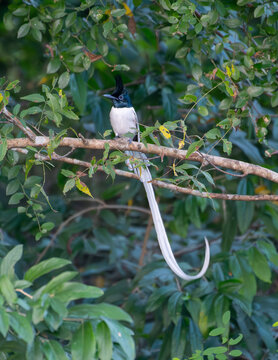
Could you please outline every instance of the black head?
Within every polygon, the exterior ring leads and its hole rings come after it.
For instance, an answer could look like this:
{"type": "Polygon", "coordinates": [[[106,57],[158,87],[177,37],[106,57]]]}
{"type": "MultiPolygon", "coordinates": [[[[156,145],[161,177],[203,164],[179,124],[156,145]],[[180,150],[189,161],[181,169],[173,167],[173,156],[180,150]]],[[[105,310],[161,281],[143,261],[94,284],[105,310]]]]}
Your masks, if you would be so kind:
{"type": "Polygon", "coordinates": [[[128,92],[126,88],[125,90],[122,79],[120,75],[118,75],[115,77],[116,85],[115,89],[111,95],[109,94],[104,94],[103,96],[107,98],[112,100],[114,107],[118,108],[127,107],[132,107],[131,101],[128,92]]]}

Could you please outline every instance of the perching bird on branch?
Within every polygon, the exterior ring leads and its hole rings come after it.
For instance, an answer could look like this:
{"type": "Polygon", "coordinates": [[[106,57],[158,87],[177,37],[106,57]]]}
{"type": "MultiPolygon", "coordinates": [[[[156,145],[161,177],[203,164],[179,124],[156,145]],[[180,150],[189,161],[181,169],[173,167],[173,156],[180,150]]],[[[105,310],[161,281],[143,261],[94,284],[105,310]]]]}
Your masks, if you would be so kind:
{"type": "MultiPolygon", "coordinates": [[[[164,225],[156,199],[151,181],[152,181],[152,177],[148,168],[149,164],[146,155],[140,152],[126,151],[125,153],[130,157],[126,162],[128,168],[137,174],[144,186],[147,196],[153,219],[153,221],[157,235],[159,246],[167,264],[176,275],[185,280],[192,280],[200,278],[205,274],[209,265],[210,257],[210,251],[207,239],[205,237],[206,249],[205,258],[203,266],[200,272],[196,275],[189,275],[183,272],[176,260],[172,251],[165,229],[164,225]]],[[[132,105],[127,89],[124,88],[121,77],[118,75],[116,78],[116,88],[112,94],[105,94],[104,96],[114,102],[110,112],[110,121],[114,132],[117,137],[128,137],[129,141],[136,140],[140,143],[140,136],[139,125],[137,115],[132,105]]]]}

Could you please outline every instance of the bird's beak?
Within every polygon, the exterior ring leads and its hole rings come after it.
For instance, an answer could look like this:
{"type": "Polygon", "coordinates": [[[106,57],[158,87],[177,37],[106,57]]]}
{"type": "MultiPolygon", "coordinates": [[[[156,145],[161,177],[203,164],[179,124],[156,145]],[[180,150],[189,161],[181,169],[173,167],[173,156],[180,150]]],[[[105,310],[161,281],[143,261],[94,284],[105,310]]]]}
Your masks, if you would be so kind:
{"type": "Polygon", "coordinates": [[[109,99],[113,100],[117,100],[117,98],[109,94],[104,94],[103,96],[109,99]]]}

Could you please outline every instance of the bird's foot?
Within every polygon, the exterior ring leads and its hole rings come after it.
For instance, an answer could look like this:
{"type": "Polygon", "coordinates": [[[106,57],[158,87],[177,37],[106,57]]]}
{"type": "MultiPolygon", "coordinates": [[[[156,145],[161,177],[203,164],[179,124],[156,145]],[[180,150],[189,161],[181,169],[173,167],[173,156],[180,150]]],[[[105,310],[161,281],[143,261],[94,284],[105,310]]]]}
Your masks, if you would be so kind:
{"type": "Polygon", "coordinates": [[[117,136],[116,135],[115,140],[120,143],[127,144],[127,143],[130,144],[130,138],[117,136]]]}

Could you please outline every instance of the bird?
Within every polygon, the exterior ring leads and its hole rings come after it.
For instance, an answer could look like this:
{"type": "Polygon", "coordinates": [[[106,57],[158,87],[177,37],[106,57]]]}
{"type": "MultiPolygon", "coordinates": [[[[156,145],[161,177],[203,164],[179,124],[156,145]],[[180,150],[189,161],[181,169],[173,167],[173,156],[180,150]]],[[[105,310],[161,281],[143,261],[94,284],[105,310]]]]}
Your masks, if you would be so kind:
{"type": "MultiPolygon", "coordinates": [[[[172,251],[161,215],[152,184],[152,176],[149,169],[149,163],[147,157],[144,153],[133,151],[124,151],[127,156],[126,164],[131,172],[132,170],[138,177],[142,183],[145,189],[155,228],[160,249],[166,262],[172,271],[179,277],[188,281],[199,279],[205,274],[209,266],[210,258],[210,250],[208,240],[205,238],[206,249],[204,262],[202,268],[198,274],[194,275],[187,274],[181,269],[176,260],[172,251]]],[[[134,141],[140,142],[140,132],[138,118],[135,110],[133,106],[127,89],[124,87],[122,79],[120,75],[116,75],[115,79],[116,83],[115,90],[110,94],[103,94],[104,97],[112,101],[113,105],[110,112],[110,122],[116,138],[127,138],[129,142],[134,141]]]]}

